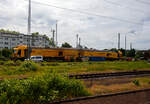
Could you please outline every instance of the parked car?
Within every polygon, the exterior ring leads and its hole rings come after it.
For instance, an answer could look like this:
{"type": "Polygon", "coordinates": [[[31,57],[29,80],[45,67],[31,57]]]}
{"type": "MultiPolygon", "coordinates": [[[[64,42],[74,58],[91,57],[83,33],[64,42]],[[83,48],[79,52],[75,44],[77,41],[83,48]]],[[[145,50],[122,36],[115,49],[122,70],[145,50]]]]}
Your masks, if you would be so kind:
{"type": "Polygon", "coordinates": [[[149,64],[150,63],[150,59],[148,59],[149,64]]]}
{"type": "Polygon", "coordinates": [[[35,62],[42,62],[43,60],[43,56],[31,56],[30,59],[25,59],[27,60],[31,60],[35,62]]]}

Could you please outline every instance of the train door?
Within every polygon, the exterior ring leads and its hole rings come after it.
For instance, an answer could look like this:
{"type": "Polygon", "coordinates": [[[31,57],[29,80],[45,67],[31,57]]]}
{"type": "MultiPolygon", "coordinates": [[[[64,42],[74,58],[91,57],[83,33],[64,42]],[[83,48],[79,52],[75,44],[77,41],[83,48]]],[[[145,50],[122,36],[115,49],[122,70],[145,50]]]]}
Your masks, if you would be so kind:
{"type": "Polygon", "coordinates": [[[61,57],[63,56],[63,52],[61,51],[59,51],[58,56],[61,57]]]}
{"type": "Polygon", "coordinates": [[[27,58],[28,57],[28,53],[26,48],[24,51],[24,57],[27,58]]]}
{"type": "Polygon", "coordinates": [[[18,57],[21,57],[21,49],[17,51],[19,52],[17,53],[18,57]]]}

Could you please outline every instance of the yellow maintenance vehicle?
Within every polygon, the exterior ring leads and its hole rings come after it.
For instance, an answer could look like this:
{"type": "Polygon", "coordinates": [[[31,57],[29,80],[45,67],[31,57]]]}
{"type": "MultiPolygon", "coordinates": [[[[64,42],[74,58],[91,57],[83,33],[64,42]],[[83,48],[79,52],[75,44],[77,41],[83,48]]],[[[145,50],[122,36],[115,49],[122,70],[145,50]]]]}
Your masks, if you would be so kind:
{"type": "Polygon", "coordinates": [[[81,61],[86,59],[86,61],[99,61],[112,60],[116,60],[122,57],[122,53],[120,52],[105,51],[93,50],[84,49],[68,48],[47,48],[35,47],[31,47],[29,48],[25,45],[20,45],[22,46],[18,46],[13,49],[14,51],[13,55],[14,59],[18,59],[22,60],[26,59],[30,56],[43,56],[43,59],[47,61],[50,60],[55,60],[72,61],[81,61]]]}

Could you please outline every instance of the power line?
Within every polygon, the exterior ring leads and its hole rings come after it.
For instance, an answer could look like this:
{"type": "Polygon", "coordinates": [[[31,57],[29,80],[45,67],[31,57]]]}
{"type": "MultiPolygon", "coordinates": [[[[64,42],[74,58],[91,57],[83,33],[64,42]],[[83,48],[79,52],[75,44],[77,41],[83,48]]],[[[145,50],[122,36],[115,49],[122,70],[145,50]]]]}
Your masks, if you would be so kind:
{"type": "Polygon", "coordinates": [[[119,3],[108,0],[103,0],[106,2],[113,5],[119,6],[125,8],[129,9],[127,8],[134,10],[138,12],[145,13],[147,13],[143,10],[135,8],[131,8],[130,6],[126,6],[119,3]]]}
{"type": "Polygon", "coordinates": [[[56,8],[70,11],[79,13],[84,14],[95,16],[103,18],[107,18],[108,19],[120,21],[130,23],[130,24],[143,25],[143,23],[135,22],[127,20],[122,19],[109,16],[99,15],[101,14],[96,14],[84,11],[81,11],[73,9],[67,8],[56,6],[49,4],[47,4],[35,1],[31,1],[34,3],[38,4],[52,7],[56,8]]]}
{"type": "Polygon", "coordinates": [[[140,0],[135,0],[138,2],[142,3],[143,4],[150,5],[150,2],[148,2],[140,0]]]}

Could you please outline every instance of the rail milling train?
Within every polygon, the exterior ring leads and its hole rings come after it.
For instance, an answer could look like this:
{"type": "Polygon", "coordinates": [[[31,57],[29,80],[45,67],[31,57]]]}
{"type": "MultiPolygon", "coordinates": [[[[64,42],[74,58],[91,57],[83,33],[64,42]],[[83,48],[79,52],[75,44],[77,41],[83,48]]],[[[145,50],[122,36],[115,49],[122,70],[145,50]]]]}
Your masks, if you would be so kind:
{"type": "Polygon", "coordinates": [[[71,61],[98,61],[113,60],[117,60],[122,57],[122,52],[104,51],[96,50],[84,49],[68,48],[48,48],[32,47],[29,48],[25,45],[20,45],[22,46],[18,46],[14,48],[13,49],[13,58],[16,59],[23,60],[27,59],[28,55],[33,56],[43,56],[43,60],[47,61],[54,60],[71,61]],[[29,55],[28,53],[29,51],[29,55]]]}

